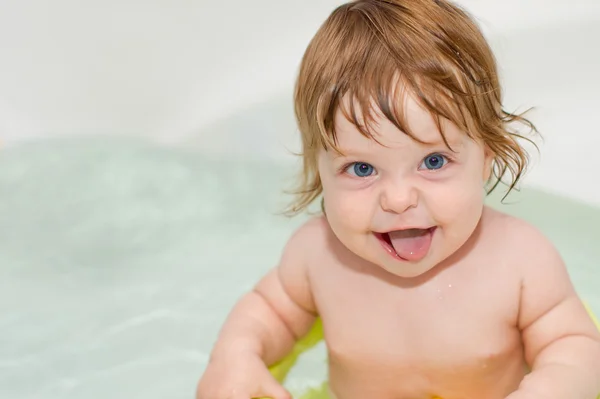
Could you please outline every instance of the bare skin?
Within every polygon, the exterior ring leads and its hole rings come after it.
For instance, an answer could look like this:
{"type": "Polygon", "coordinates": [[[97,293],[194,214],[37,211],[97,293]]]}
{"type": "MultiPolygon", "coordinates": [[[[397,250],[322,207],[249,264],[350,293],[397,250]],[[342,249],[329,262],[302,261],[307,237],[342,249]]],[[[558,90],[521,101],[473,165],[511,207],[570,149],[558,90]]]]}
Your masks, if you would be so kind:
{"type": "Polygon", "coordinates": [[[595,399],[600,391],[600,336],[573,287],[564,264],[554,246],[532,225],[483,206],[483,187],[490,173],[490,155],[483,144],[469,139],[452,124],[445,125],[445,136],[457,151],[447,153],[432,117],[410,98],[406,102],[409,126],[422,143],[413,141],[384,119],[378,120],[378,143],[364,137],[341,115],[335,123],[343,158],[328,150],[320,153],[319,168],[327,216],[313,219],[300,228],[287,243],[279,265],[269,273],[235,306],[223,327],[206,370],[199,383],[197,399],[244,399],[262,397],[282,399],[291,397],[268,373],[267,366],[286,356],[296,340],[308,332],[317,315],[322,319],[329,356],[329,384],[333,395],[339,399],[429,399],[436,396],[447,399],[595,399]],[[402,239],[394,254],[376,234],[416,228],[432,229],[424,251],[402,239]],[[398,256],[409,252],[410,261],[398,256]]]}
{"type": "Polygon", "coordinates": [[[336,240],[324,219],[313,221],[306,239],[312,240],[320,262],[310,262],[309,273],[315,306],[323,320],[330,361],[330,386],[336,396],[344,399],[361,398],[427,398],[438,396],[447,399],[474,398],[503,398],[517,389],[526,373],[527,363],[520,332],[529,314],[520,315],[521,283],[525,277],[522,267],[534,270],[539,280],[532,282],[539,286],[547,284],[555,287],[553,303],[571,297],[571,304],[561,312],[576,326],[572,333],[589,338],[590,344],[599,337],[555,257],[554,270],[545,270],[534,262],[524,266],[521,257],[524,252],[536,252],[530,245],[537,243],[539,249],[547,249],[548,243],[534,230],[520,221],[486,208],[479,227],[470,241],[452,259],[416,279],[408,280],[396,277],[357,258],[336,240]],[[508,230],[522,234],[531,240],[514,240],[514,251],[506,252],[500,242],[507,243],[502,233],[508,230]]]}

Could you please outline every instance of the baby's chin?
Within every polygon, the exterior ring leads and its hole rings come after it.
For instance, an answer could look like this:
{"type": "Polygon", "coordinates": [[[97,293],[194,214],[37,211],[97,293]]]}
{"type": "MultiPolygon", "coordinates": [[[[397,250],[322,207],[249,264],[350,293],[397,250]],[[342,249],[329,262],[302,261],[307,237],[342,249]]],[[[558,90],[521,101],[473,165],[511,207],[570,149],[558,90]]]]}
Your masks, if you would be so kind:
{"type": "Polygon", "coordinates": [[[424,276],[434,269],[435,269],[439,262],[433,262],[430,260],[424,259],[418,263],[402,264],[391,264],[388,262],[381,262],[376,264],[381,268],[387,272],[397,277],[405,279],[414,279],[424,276]]]}

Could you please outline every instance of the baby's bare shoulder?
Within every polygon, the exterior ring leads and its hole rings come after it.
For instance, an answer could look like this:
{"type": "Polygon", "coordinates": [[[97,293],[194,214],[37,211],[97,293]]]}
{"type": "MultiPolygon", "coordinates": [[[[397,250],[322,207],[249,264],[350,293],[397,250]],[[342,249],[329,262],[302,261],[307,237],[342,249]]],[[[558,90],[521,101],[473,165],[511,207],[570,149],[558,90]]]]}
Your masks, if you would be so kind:
{"type": "Polygon", "coordinates": [[[295,230],[287,242],[283,251],[282,260],[280,267],[284,272],[291,270],[295,270],[295,274],[299,273],[306,274],[315,264],[319,264],[325,255],[329,230],[328,223],[322,215],[321,217],[314,217],[306,221],[295,230]]]}
{"type": "Polygon", "coordinates": [[[536,226],[525,220],[487,207],[485,213],[485,229],[488,242],[495,246],[507,256],[520,264],[524,267],[536,267],[542,264],[561,264],[561,257],[556,247],[549,237],[536,226]]]}
{"type": "Polygon", "coordinates": [[[317,216],[309,219],[294,231],[286,245],[286,252],[291,252],[295,257],[299,257],[306,259],[323,250],[326,242],[329,231],[329,226],[324,216],[317,216]]]}
{"type": "Polygon", "coordinates": [[[508,244],[517,248],[524,249],[522,248],[535,250],[552,244],[548,237],[537,227],[531,223],[525,220],[491,208],[486,208],[484,214],[486,229],[486,234],[495,238],[504,238],[497,243],[504,246],[508,244]]]}

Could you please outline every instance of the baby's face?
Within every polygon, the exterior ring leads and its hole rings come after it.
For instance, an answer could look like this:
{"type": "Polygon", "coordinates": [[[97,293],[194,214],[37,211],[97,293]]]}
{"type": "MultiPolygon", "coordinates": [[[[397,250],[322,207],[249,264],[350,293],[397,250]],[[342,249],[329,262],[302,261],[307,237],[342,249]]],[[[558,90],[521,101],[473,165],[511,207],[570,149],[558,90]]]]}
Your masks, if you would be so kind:
{"type": "Polygon", "coordinates": [[[482,213],[485,194],[484,185],[489,176],[492,160],[482,145],[472,140],[454,125],[444,120],[443,125],[445,136],[454,152],[447,147],[431,115],[412,99],[407,97],[405,105],[408,124],[413,134],[427,144],[419,143],[400,131],[389,121],[382,117],[376,118],[376,138],[381,144],[360,134],[357,128],[338,111],[335,123],[339,147],[345,156],[340,156],[334,151],[322,150],[319,156],[319,171],[322,182],[325,208],[329,224],[337,237],[350,251],[394,274],[403,277],[415,277],[431,269],[460,249],[474,232],[482,213]]]}

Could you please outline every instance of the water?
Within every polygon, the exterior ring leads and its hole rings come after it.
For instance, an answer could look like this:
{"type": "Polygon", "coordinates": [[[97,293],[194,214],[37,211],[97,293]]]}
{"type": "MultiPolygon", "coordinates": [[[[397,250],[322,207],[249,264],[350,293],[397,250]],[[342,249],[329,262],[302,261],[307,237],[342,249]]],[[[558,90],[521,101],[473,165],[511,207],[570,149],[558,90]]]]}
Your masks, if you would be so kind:
{"type": "MultiPolygon", "coordinates": [[[[265,272],[277,262],[283,244],[304,218],[287,219],[276,214],[285,204],[281,191],[292,176],[292,169],[266,162],[227,162],[204,158],[197,154],[149,146],[133,141],[104,138],[42,142],[0,151],[0,385],[0,397],[57,399],[78,398],[191,398],[219,328],[232,304],[265,272]]],[[[596,312],[600,312],[600,276],[596,270],[600,249],[594,240],[600,220],[600,210],[535,191],[525,191],[509,201],[518,203],[502,208],[536,223],[556,244],[567,261],[575,286],[596,312]]],[[[325,370],[322,347],[304,357],[289,382],[291,389],[320,381],[325,370]]],[[[498,197],[492,197],[490,203],[498,207],[498,197]]]]}

